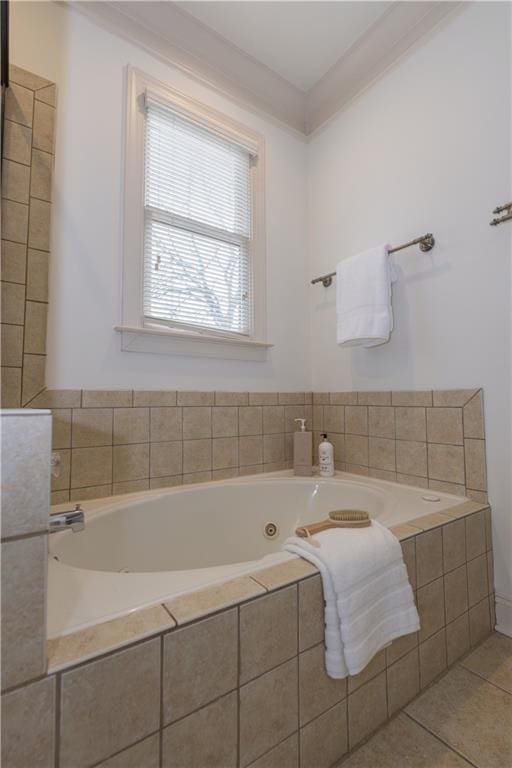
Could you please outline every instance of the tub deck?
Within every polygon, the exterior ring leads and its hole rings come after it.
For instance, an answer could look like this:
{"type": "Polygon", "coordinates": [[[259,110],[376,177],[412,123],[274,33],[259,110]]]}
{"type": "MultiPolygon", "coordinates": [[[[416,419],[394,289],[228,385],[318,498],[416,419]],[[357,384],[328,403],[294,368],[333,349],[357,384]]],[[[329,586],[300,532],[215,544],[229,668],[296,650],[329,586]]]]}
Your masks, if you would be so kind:
{"type": "MultiPolygon", "coordinates": [[[[49,667],[54,670],[117,647],[208,615],[312,576],[317,571],[311,564],[284,551],[276,551],[256,560],[201,569],[162,572],[118,573],[80,568],[54,560],[51,547],[49,565],[49,667]]],[[[417,515],[389,527],[403,544],[426,532],[487,509],[488,505],[445,494],[439,494],[442,511],[425,513],[425,509],[432,509],[431,501],[416,510],[417,515]]],[[[87,503],[86,515],[90,520],[114,506],[147,497],[148,492],[116,498],[106,505],[105,500],[87,503]]],[[[389,493],[388,485],[410,493],[410,488],[383,481],[363,479],[338,472],[335,480],[382,488],[389,493]]],[[[272,474],[272,480],[290,479],[290,472],[272,474]]],[[[52,539],[74,536],[69,533],[55,535],[52,539]]],[[[247,479],[252,485],[265,476],[247,479]]],[[[412,489],[418,496],[425,492],[420,489],[412,489]]],[[[238,479],[224,484],[245,483],[238,479]]]]}

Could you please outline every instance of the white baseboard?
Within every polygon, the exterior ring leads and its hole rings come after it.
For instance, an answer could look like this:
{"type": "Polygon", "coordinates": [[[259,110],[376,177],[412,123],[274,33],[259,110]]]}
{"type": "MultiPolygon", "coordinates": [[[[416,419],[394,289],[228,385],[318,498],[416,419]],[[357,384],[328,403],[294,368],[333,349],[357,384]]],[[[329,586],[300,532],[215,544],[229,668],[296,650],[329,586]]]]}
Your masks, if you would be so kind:
{"type": "Polygon", "coordinates": [[[512,637],[512,600],[500,595],[496,594],[496,630],[501,633],[512,637]]]}

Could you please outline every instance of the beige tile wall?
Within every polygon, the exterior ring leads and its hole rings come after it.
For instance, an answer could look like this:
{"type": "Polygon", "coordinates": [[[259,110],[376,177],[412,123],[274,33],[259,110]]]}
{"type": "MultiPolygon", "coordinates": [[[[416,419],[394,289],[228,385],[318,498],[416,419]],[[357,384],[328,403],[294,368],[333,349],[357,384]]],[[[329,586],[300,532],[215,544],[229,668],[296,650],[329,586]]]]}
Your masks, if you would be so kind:
{"type": "Polygon", "coordinates": [[[482,390],[420,391],[416,392],[254,393],[105,390],[47,390],[32,400],[28,406],[53,409],[53,448],[59,455],[61,466],[60,476],[52,480],[52,503],[83,500],[122,493],[284,469],[292,466],[294,419],[305,417],[314,432],[314,460],[323,429],[333,443],[337,469],[470,497],[486,502],[487,494],[482,390]]]}
{"type": "Polygon", "coordinates": [[[11,84],[6,93],[5,112],[5,137],[2,161],[2,170],[1,315],[1,377],[2,381],[1,403],[4,408],[15,408],[26,404],[45,387],[46,323],[48,303],[48,280],[49,240],[55,99],[55,85],[44,79],[16,67],[10,67],[11,84]]]}
{"type": "Polygon", "coordinates": [[[60,476],[52,479],[52,503],[81,500],[135,491],[283,469],[291,466],[295,418],[305,418],[312,424],[312,394],[302,392],[283,393],[197,392],[111,390],[107,391],[80,390],[50,390],[42,393],[30,402],[29,407],[51,408],[53,415],[53,449],[60,458],[60,476]]]}
{"type": "Polygon", "coordinates": [[[319,441],[321,432],[325,430],[334,446],[337,468],[359,474],[471,497],[479,501],[485,501],[487,489],[483,403],[482,389],[467,390],[449,390],[378,392],[313,393],[313,428],[315,432],[315,446],[319,441]]]}
{"type": "Polygon", "coordinates": [[[44,675],[47,669],[46,630],[47,529],[49,510],[49,480],[48,469],[50,458],[51,414],[19,410],[0,413],[0,431],[2,462],[1,567],[2,571],[1,588],[2,622],[1,642],[2,648],[2,689],[6,689],[44,675]]]}
{"type": "MultiPolygon", "coordinates": [[[[426,527],[401,542],[421,618],[421,632],[398,639],[378,654],[358,676],[336,681],[325,674],[323,637],[324,607],[320,575],[301,560],[295,571],[279,565],[242,578],[223,595],[220,585],[166,603],[167,624],[146,609],[138,640],[122,650],[113,650],[108,631],[87,629],[61,639],[56,673],[4,695],[4,725],[2,749],[5,768],[49,764],[58,768],[129,768],[221,766],[225,768],[284,766],[291,768],[329,768],[406,705],[449,667],[488,635],[493,624],[494,588],[487,570],[492,557],[489,510],[467,502],[434,523],[430,515],[415,522],[426,527]],[[66,655],[65,647],[81,651],[74,660],[66,655]],[[92,647],[98,658],[86,660],[92,647]],[[154,636],[146,636],[152,624],[154,636]]],[[[107,623],[119,639],[134,617],[130,616],[107,623]]]]}

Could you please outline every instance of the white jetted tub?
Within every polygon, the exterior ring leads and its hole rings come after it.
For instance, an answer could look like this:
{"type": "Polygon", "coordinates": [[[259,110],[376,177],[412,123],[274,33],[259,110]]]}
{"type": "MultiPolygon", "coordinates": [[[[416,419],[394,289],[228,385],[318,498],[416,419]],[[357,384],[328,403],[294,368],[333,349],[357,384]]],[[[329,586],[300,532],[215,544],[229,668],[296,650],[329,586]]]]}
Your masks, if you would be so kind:
{"type": "MultiPolygon", "coordinates": [[[[386,526],[392,527],[431,512],[440,512],[460,503],[461,497],[338,472],[334,478],[296,478],[288,471],[124,495],[83,503],[87,527],[80,533],[64,532],[50,536],[48,603],[48,629],[50,637],[65,634],[216,582],[220,582],[295,557],[282,551],[283,542],[300,525],[325,518],[330,510],[342,508],[364,509],[386,526]],[[276,527],[275,535],[269,535],[268,523],[276,527]]],[[[59,505],[51,511],[60,511],[70,505],[59,505]]]]}

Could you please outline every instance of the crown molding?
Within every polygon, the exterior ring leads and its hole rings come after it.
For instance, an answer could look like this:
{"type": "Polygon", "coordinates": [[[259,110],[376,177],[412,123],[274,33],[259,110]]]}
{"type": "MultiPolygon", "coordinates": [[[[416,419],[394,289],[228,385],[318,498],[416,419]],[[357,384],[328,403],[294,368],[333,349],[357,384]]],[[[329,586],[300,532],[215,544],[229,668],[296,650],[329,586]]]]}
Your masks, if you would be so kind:
{"type": "Polygon", "coordinates": [[[85,15],[105,29],[126,39],[168,64],[176,67],[195,79],[245,107],[268,116],[302,136],[309,136],[326,124],[333,116],[395,63],[414,45],[433,30],[443,19],[467,3],[446,1],[406,2],[396,0],[307,93],[302,91],[171,2],[146,2],[142,0],[73,0],[63,0],[63,4],[85,15]]]}
{"type": "Polygon", "coordinates": [[[325,124],[350,101],[365,89],[404,55],[408,50],[429,33],[447,16],[463,6],[464,2],[394,2],[392,6],[378,19],[310,90],[306,97],[306,134],[311,134],[325,124]]]}
{"type": "Polygon", "coordinates": [[[80,0],[62,0],[64,5],[79,12],[106,30],[118,35],[141,48],[166,63],[178,68],[196,80],[248,108],[271,117],[304,136],[305,106],[304,93],[266,66],[239,49],[171,2],[148,2],[133,0],[116,2],[80,0]]]}

